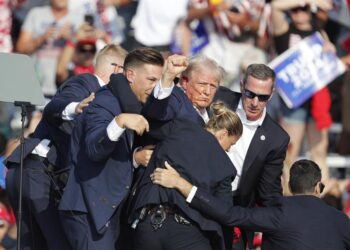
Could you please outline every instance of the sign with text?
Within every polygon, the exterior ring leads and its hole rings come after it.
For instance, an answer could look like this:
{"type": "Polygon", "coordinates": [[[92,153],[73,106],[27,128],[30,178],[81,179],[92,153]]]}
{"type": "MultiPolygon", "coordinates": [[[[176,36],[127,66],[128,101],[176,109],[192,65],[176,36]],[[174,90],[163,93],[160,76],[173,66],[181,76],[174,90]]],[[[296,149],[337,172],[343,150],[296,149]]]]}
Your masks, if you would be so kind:
{"type": "Polygon", "coordinates": [[[337,57],[334,53],[324,51],[324,41],[319,33],[315,33],[299,42],[298,44],[289,49],[269,63],[269,66],[275,70],[276,74],[276,87],[281,97],[289,108],[296,108],[303,104],[307,100],[316,92],[328,84],[345,71],[345,67],[341,61],[337,57]]]}

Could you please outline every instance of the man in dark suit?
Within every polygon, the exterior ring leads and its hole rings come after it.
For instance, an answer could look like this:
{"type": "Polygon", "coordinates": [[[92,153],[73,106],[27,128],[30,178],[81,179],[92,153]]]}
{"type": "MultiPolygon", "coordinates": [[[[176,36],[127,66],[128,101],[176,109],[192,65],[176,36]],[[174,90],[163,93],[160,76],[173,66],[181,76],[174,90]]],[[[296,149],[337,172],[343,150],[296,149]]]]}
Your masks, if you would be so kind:
{"type": "MultiPolygon", "coordinates": [[[[61,195],[60,191],[67,175],[66,171],[68,150],[71,132],[74,125],[74,119],[94,98],[94,94],[99,88],[109,82],[110,75],[123,69],[115,66],[122,65],[127,53],[120,46],[108,45],[98,53],[95,68],[95,74],[84,74],[70,78],[59,88],[57,93],[44,110],[43,116],[34,133],[25,141],[23,191],[23,212],[22,246],[26,249],[71,249],[60,223],[56,204],[61,195]]],[[[6,179],[11,200],[11,204],[16,211],[18,207],[18,192],[20,153],[19,147],[7,160],[8,173],[6,179]]]]}
{"type": "Polygon", "coordinates": [[[143,110],[143,114],[149,119],[154,119],[158,121],[169,121],[175,118],[182,117],[192,120],[204,126],[209,119],[208,109],[212,102],[224,74],[223,70],[215,61],[203,56],[196,56],[190,60],[188,67],[181,75],[180,83],[181,87],[173,86],[171,82],[169,85],[162,82],[161,87],[163,89],[173,88],[171,92],[168,92],[168,95],[164,95],[162,99],[155,98],[154,95],[157,95],[161,90],[156,85],[153,96],[151,96],[143,110]]]}
{"type": "Polygon", "coordinates": [[[232,120],[227,119],[226,123],[222,122],[226,114],[220,118],[211,123],[212,127],[205,129],[199,124],[186,118],[177,118],[150,132],[151,136],[159,140],[151,159],[132,197],[132,202],[128,209],[131,215],[130,222],[134,230],[131,230],[133,250],[184,249],[202,250],[207,249],[224,249],[223,239],[221,227],[218,223],[208,218],[189,206],[176,190],[165,189],[153,184],[149,177],[156,167],[167,161],[172,163],[187,179],[212,193],[215,197],[219,197],[222,202],[226,202],[232,205],[231,184],[235,174],[235,169],[225,151],[238,139],[242,131],[237,128],[238,134],[222,135],[225,139],[235,136],[234,140],[229,143],[225,148],[218,143],[218,139],[209,132],[211,129],[216,132],[224,128],[220,127],[229,124],[233,127],[232,120]],[[157,215],[157,211],[165,216],[156,223],[154,219],[157,215]],[[168,235],[174,235],[170,239],[168,235]]]}
{"type": "Polygon", "coordinates": [[[290,174],[289,187],[294,196],[288,197],[282,197],[278,206],[273,207],[251,208],[249,209],[237,206],[233,207],[228,206],[204,190],[195,187],[184,179],[180,177],[176,171],[169,166],[165,169],[158,168],[151,177],[153,182],[170,188],[177,188],[187,198],[192,191],[192,198],[187,200],[193,207],[223,223],[245,227],[264,232],[265,239],[261,249],[296,250],[310,249],[321,250],[335,249],[340,250],[346,250],[350,249],[350,220],[344,213],[329,206],[317,197],[322,193],[324,186],[321,182],[321,171],[317,164],[309,160],[299,160],[293,164],[290,170],[290,174]]]}
{"type": "MultiPolygon", "coordinates": [[[[234,204],[246,207],[253,207],[257,204],[261,206],[268,206],[272,205],[282,196],[281,175],[284,161],[289,140],[289,136],[266,112],[266,105],[271,98],[275,90],[274,86],[275,76],[274,71],[264,64],[251,64],[247,69],[240,85],[241,93],[237,93],[225,88],[220,88],[215,98],[224,101],[231,109],[236,111],[243,124],[243,134],[239,141],[230,149],[229,155],[237,170],[237,175],[232,185],[234,204]]],[[[245,249],[246,242],[251,247],[253,232],[245,230],[236,248],[241,249],[245,249]]],[[[230,227],[226,229],[227,247],[228,250],[232,249],[233,231],[230,227]]]]}
{"type": "MultiPolygon", "coordinates": [[[[119,216],[121,209],[121,205],[129,192],[132,179],[133,168],[132,163],[132,151],[133,131],[140,135],[149,129],[148,121],[140,114],[123,113],[118,95],[109,88],[105,87],[96,93],[95,99],[78,119],[72,135],[69,164],[71,169],[67,185],[60,203],[61,216],[64,229],[73,249],[115,249],[119,231],[119,216]]],[[[159,52],[152,49],[141,48],[133,51],[126,57],[124,64],[124,74],[120,80],[128,81],[131,89],[140,103],[144,103],[151,94],[156,83],[160,80],[165,83],[172,82],[175,76],[182,71],[186,64],[184,57],[176,56],[169,57],[165,73],[162,75],[164,60],[159,52]]]]}
{"type": "MultiPolygon", "coordinates": [[[[282,172],[283,163],[289,141],[289,136],[266,112],[266,104],[270,100],[275,89],[274,87],[275,75],[274,71],[264,64],[253,64],[248,67],[241,85],[241,93],[236,93],[226,88],[219,87],[220,73],[218,66],[202,57],[191,60],[189,66],[182,76],[182,86],[186,93],[185,95],[181,89],[175,87],[169,98],[161,100],[150,99],[150,105],[144,111],[145,116],[156,119],[170,120],[177,116],[189,117],[193,120],[203,123],[207,114],[206,109],[212,101],[215,94],[215,98],[224,101],[230,108],[236,112],[242,121],[244,127],[242,136],[230,150],[229,155],[237,171],[237,175],[233,184],[233,202],[244,207],[252,207],[258,204],[264,206],[272,205],[278,197],[282,196],[282,190],[280,177],[282,172]],[[153,106],[161,103],[164,109],[155,113],[153,106]]],[[[232,250],[233,230],[231,226],[225,230],[227,250],[232,250]]],[[[242,234],[244,238],[240,248],[245,249],[245,242],[252,242],[253,232],[242,234]]]]}

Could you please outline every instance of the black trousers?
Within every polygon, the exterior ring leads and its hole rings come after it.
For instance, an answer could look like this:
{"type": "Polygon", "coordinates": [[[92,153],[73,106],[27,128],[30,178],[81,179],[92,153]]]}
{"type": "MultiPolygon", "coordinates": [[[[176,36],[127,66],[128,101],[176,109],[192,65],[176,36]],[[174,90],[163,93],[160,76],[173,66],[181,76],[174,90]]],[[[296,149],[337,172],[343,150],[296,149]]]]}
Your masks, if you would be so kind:
{"type": "Polygon", "coordinates": [[[123,245],[123,241],[119,241],[120,227],[120,214],[121,210],[122,202],[119,207],[114,213],[104,227],[98,232],[93,221],[89,213],[82,212],[76,211],[60,211],[59,215],[61,219],[61,222],[68,238],[68,239],[74,250],[129,250],[123,245]]]}
{"type": "Polygon", "coordinates": [[[135,230],[132,230],[131,237],[132,235],[132,250],[212,250],[208,236],[204,233],[195,225],[185,225],[177,223],[174,219],[174,216],[171,214],[167,214],[167,217],[163,223],[162,227],[154,231],[150,221],[150,216],[147,216],[144,221],[140,222],[137,226],[135,230]]]}
{"type": "MultiPolygon", "coordinates": [[[[29,250],[30,249],[36,250],[47,249],[52,250],[71,249],[60,222],[57,209],[53,195],[55,184],[46,172],[46,166],[39,160],[26,159],[24,163],[23,176],[23,185],[22,216],[21,249],[29,250]]],[[[15,214],[18,210],[19,178],[19,164],[12,164],[7,174],[6,180],[11,206],[13,207],[15,214]]]]}

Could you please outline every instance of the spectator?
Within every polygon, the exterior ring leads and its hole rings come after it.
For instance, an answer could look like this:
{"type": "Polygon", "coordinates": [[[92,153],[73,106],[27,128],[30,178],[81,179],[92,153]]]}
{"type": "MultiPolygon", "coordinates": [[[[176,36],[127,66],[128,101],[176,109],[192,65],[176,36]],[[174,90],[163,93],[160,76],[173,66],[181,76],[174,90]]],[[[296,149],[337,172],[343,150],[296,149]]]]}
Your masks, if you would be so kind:
{"type": "Polygon", "coordinates": [[[222,85],[230,86],[234,80],[239,79],[241,70],[245,69],[250,63],[266,63],[266,57],[263,51],[254,46],[255,42],[255,37],[259,29],[260,21],[263,17],[264,1],[259,0],[249,1],[245,1],[245,5],[241,3],[232,4],[233,1],[224,0],[220,1],[191,0],[189,4],[189,9],[187,19],[188,22],[198,19],[204,22],[205,29],[208,34],[209,42],[202,50],[201,53],[217,61],[225,70],[227,74],[225,79],[222,85]]]}
{"type": "Polygon", "coordinates": [[[59,86],[67,79],[74,75],[85,73],[93,73],[93,60],[95,56],[97,48],[96,47],[96,38],[94,34],[95,28],[86,23],[85,23],[80,26],[73,39],[68,41],[58,59],[56,75],[56,84],[59,86]]]}
{"type": "MultiPolygon", "coordinates": [[[[314,161],[318,163],[322,170],[322,177],[325,182],[329,179],[329,172],[326,159],[328,144],[328,129],[331,125],[332,121],[330,115],[330,95],[328,89],[324,88],[318,92],[308,101],[298,108],[292,109],[288,108],[282,101],[280,105],[282,114],[281,124],[291,137],[291,141],[288,149],[285,163],[288,167],[298,156],[305,134],[310,149],[311,157],[314,161]]],[[[274,35],[276,50],[279,55],[307,36],[308,36],[319,30],[327,38],[325,34],[316,24],[315,15],[311,12],[315,2],[318,8],[329,10],[331,7],[328,1],[324,0],[313,1],[295,0],[286,1],[282,0],[274,0],[272,3],[272,11],[274,35]],[[291,22],[288,22],[288,17],[290,17],[291,22]]],[[[288,171],[286,168],[284,172],[285,180],[285,193],[288,193],[288,171]]]]}
{"type": "Polygon", "coordinates": [[[30,10],[22,27],[16,46],[17,52],[32,55],[38,75],[40,81],[42,85],[42,89],[45,96],[50,98],[56,93],[55,76],[57,60],[60,53],[61,53],[66,41],[70,38],[75,27],[71,20],[73,20],[68,11],[68,0],[51,0],[50,6],[36,7],[30,10]]]}
{"type": "Polygon", "coordinates": [[[11,32],[12,40],[14,47],[18,39],[21,28],[26,17],[28,13],[32,8],[42,6],[47,6],[49,5],[51,0],[12,0],[12,2],[16,2],[16,4],[13,9],[12,14],[12,28],[11,32]]]}
{"type": "Polygon", "coordinates": [[[69,5],[68,7],[71,12],[75,14],[76,21],[79,23],[89,21],[91,25],[95,27],[98,32],[98,39],[97,46],[98,50],[105,46],[107,44],[112,43],[121,44],[124,40],[124,35],[122,31],[124,25],[119,17],[115,6],[126,4],[130,0],[75,0],[73,1],[69,1],[69,5]]]}
{"type": "Polygon", "coordinates": [[[5,205],[1,202],[0,203],[0,250],[14,250],[15,248],[15,240],[13,239],[12,241],[11,248],[8,247],[8,244],[9,240],[7,235],[11,227],[11,216],[5,205]]]}
{"type": "Polygon", "coordinates": [[[162,0],[140,0],[138,4],[137,10],[132,24],[135,30],[135,38],[136,42],[135,47],[142,47],[144,46],[151,47],[160,51],[169,51],[173,32],[178,20],[186,16],[188,0],[170,0],[166,1],[162,0]]]}
{"type": "Polygon", "coordinates": [[[7,144],[7,140],[6,136],[2,133],[0,131],[0,188],[5,189],[5,167],[3,162],[4,160],[4,155],[6,150],[7,144]]]}

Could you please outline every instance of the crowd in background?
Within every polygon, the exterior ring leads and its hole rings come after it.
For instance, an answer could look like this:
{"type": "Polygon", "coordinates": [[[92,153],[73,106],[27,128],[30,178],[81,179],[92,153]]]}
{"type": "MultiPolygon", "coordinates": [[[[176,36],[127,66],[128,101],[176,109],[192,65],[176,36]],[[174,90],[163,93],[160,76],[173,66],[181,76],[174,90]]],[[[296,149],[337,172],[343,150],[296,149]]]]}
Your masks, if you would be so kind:
{"type": "MultiPolygon", "coordinates": [[[[13,52],[31,55],[43,93],[48,102],[65,80],[77,74],[94,72],[94,59],[96,54],[104,45],[112,43],[119,44],[128,51],[141,47],[150,47],[161,51],[164,57],[175,53],[190,57],[197,54],[203,54],[217,62],[227,72],[221,84],[235,90],[239,90],[239,83],[246,67],[252,63],[267,63],[305,37],[317,31],[322,33],[331,46],[327,49],[334,51],[347,67],[350,68],[350,8],[342,8],[347,1],[340,0],[242,0],[45,0],[0,0],[0,52],[9,53],[13,52]],[[298,33],[293,44],[287,42],[285,36],[298,33]],[[311,12],[311,19],[307,19],[305,12],[311,12]],[[304,25],[308,27],[305,32],[304,25]]],[[[285,164],[290,165],[302,153],[309,152],[312,159],[320,165],[328,193],[324,198],[327,202],[346,212],[350,217],[350,194],[349,169],[329,170],[326,159],[329,149],[343,155],[350,155],[350,102],[346,95],[350,92],[350,71],[347,71],[311,98],[296,110],[290,110],[276,94],[267,111],[289,134],[291,139],[285,164]],[[332,123],[338,123],[342,125],[341,135],[332,138],[329,132],[332,123]],[[316,103],[322,103],[321,108],[315,110],[316,103]]],[[[7,157],[18,143],[17,139],[20,128],[20,112],[10,104],[0,103],[0,157],[7,157]]],[[[0,220],[7,225],[10,237],[15,238],[12,227],[16,226],[4,194],[0,196],[0,220]]],[[[39,107],[31,113],[27,128],[26,134],[33,132],[41,117],[41,111],[39,107]]],[[[1,189],[5,189],[5,183],[1,183],[1,189]]]]}

